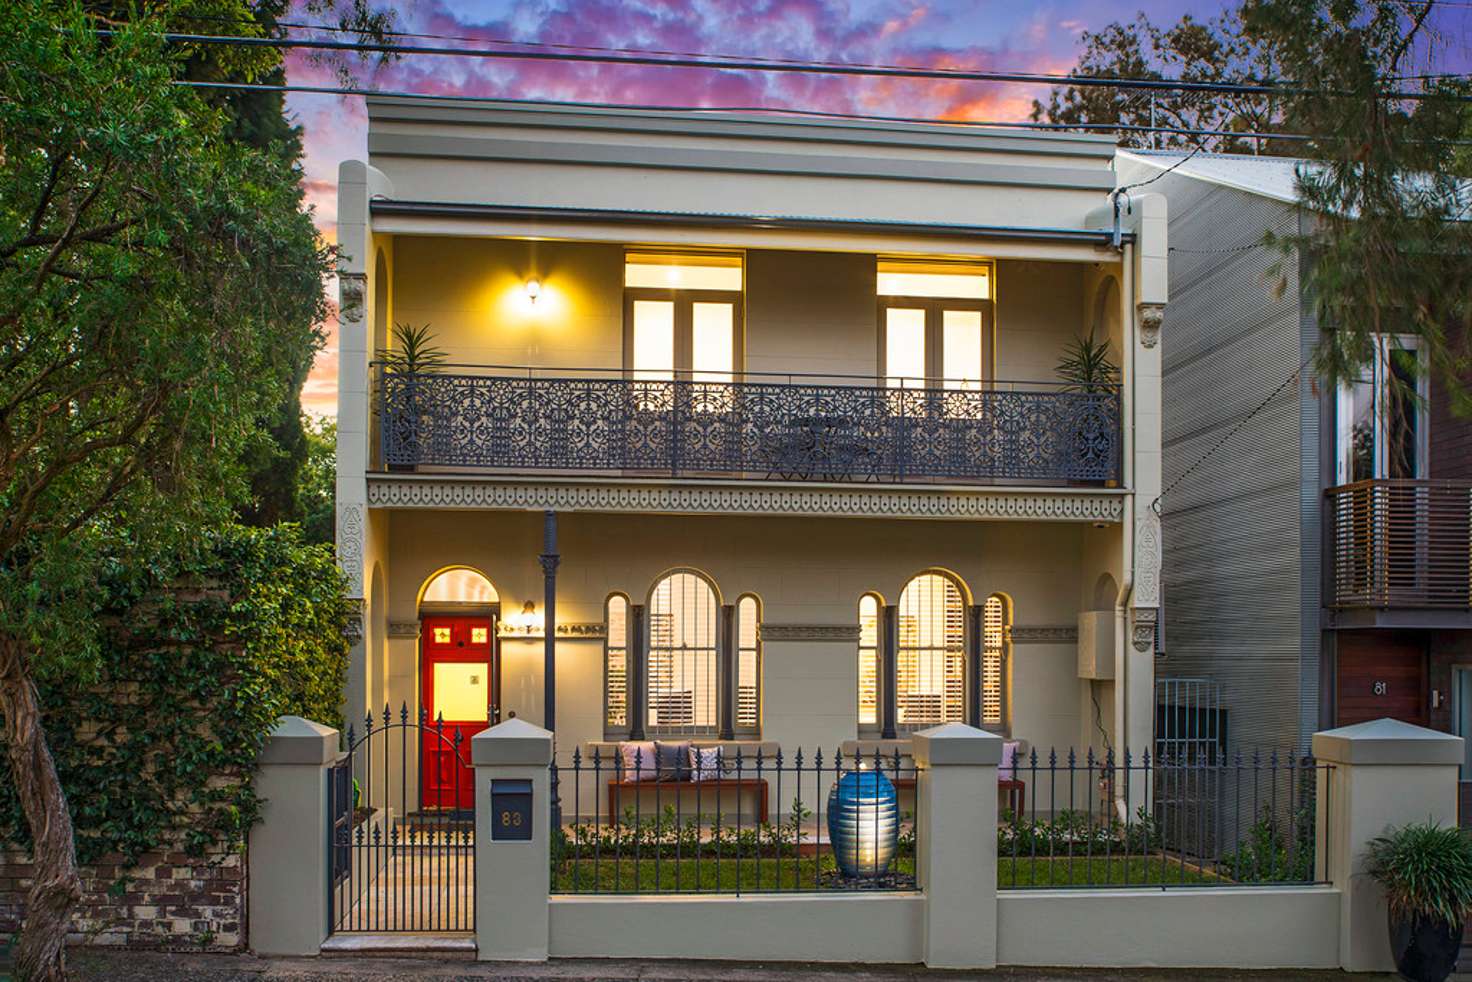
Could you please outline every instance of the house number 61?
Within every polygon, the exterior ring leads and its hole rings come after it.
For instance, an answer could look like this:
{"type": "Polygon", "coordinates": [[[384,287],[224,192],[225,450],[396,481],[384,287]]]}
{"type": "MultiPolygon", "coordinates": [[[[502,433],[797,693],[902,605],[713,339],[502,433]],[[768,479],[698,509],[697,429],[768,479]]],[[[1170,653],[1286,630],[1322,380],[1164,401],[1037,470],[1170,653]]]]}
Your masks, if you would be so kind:
{"type": "Polygon", "coordinates": [[[1388,683],[1382,680],[1373,682],[1372,687],[1373,694],[1376,696],[1383,696],[1387,694],[1388,690],[1388,683]]]}

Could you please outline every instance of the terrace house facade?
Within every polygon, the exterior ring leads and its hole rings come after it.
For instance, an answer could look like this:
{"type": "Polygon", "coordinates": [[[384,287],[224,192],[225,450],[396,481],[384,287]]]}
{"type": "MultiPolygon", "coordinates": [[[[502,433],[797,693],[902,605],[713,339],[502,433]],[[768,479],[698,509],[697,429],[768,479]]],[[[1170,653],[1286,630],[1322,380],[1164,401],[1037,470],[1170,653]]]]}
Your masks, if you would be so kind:
{"type": "MultiPolygon", "coordinates": [[[[421,711],[466,735],[513,715],[555,730],[559,752],[630,738],[677,737],[761,750],[903,748],[909,733],[948,721],[972,722],[1039,747],[1150,745],[1161,535],[1149,503],[1160,491],[1160,349],[1156,341],[1166,298],[1164,199],[1145,194],[1117,203],[1109,139],[957,126],[372,97],[367,158],[340,169],[341,319],[337,532],[340,562],[363,613],[348,686],[347,719],[421,711]],[[1090,335],[1109,341],[1120,381],[1066,385],[1057,370],[1071,340],[1090,335]],[[404,348],[410,330],[445,356],[440,362],[404,348]]],[[[416,783],[421,808],[467,807],[466,763],[425,749],[416,783]]]]}

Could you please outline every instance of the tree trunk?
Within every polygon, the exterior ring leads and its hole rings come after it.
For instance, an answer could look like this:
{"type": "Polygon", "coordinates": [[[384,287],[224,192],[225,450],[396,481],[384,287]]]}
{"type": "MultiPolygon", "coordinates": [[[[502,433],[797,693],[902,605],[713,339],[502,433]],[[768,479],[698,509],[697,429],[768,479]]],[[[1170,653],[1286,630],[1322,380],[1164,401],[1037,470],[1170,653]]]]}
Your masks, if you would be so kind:
{"type": "Polygon", "coordinates": [[[76,865],[72,823],[64,793],[44,734],[36,689],[27,672],[24,647],[12,638],[0,639],[0,714],[3,718],[3,734],[9,767],[32,838],[32,881],[18,943],[13,951],[17,982],[62,982],[65,978],[65,942],[72,909],[80,897],[81,887],[76,865]]]}

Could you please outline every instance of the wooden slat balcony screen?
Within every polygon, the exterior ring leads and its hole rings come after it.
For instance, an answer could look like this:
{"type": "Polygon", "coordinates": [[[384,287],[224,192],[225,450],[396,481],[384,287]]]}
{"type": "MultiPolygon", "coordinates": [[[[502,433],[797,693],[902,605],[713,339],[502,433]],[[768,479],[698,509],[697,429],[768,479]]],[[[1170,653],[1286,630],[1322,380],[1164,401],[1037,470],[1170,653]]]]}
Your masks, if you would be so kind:
{"type": "Polygon", "coordinates": [[[895,388],[849,380],[839,383],[742,375],[740,381],[646,380],[617,377],[534,377],[476,371],[380,372],[377,383],[379,460],[388,467],[492,468],[514,471],[593,471],[678,476],[853,482],[953,481],[960,483],[1023,482],[1041,484],[1118,481],[1121,474],[1120,392],[1115,385],[1077,392],[1054,383],[974,383],[968,388],[895,388]]]}
{"type": "Polygon", "coordinates": [[[1422,608],[1467,609],[1472,599],[1472,482],[1419,480],[1369,480],[1327,490],[1329,530],[1332,549],[1332,573],[1328,606],[1340,608],[1422,608]]]}

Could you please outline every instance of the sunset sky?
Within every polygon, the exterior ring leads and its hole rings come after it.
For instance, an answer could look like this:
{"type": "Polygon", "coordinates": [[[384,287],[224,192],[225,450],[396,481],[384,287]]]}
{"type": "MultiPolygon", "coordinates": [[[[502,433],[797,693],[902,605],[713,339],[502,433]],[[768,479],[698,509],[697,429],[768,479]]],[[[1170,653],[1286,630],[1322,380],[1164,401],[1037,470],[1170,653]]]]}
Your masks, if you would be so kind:
{"type": "MultiPolygon", "coordinates": [[[[1075,63],[1079,33],[1143,10],[1159,24],[1189,11],[1202,18],[1216,15],[1225,5],[1211,2],[1110,5],[1074,0],[1046,3],[987,0],[650,0],[627,4],[610,0],[410,0],[397,6],[399,30],[476,38],[826,61],[883,63],[1060,73],[1075,63]]],[[[1020,120],[1047,88],[1005,84],[903,80],[414,56],[379,70],[358,73],[361,87],[440,94],[691,106],[810,109],[973,120],[1020,120]]],[[[336,173],[341,160],[365,157],[366,118],[361,99],[292,93],[287,102],[305,135],[307,191],[325,236],[336,240],[336,173]]],[[[302,397],[307,410],[330,415],[336,412],[337,351],[335,321],[302,397]]],[[[1449,62],[1466,64],[1472,41],[1466,29],[1472,10],[1457,8],[1440,27],[1449,62]]],[[[295,51],[288,56],[288,81],[300,85],[337,85],[332,68],[295,51]]],[[[317,22],[298,0],[296,22],[317,22]]]]}

